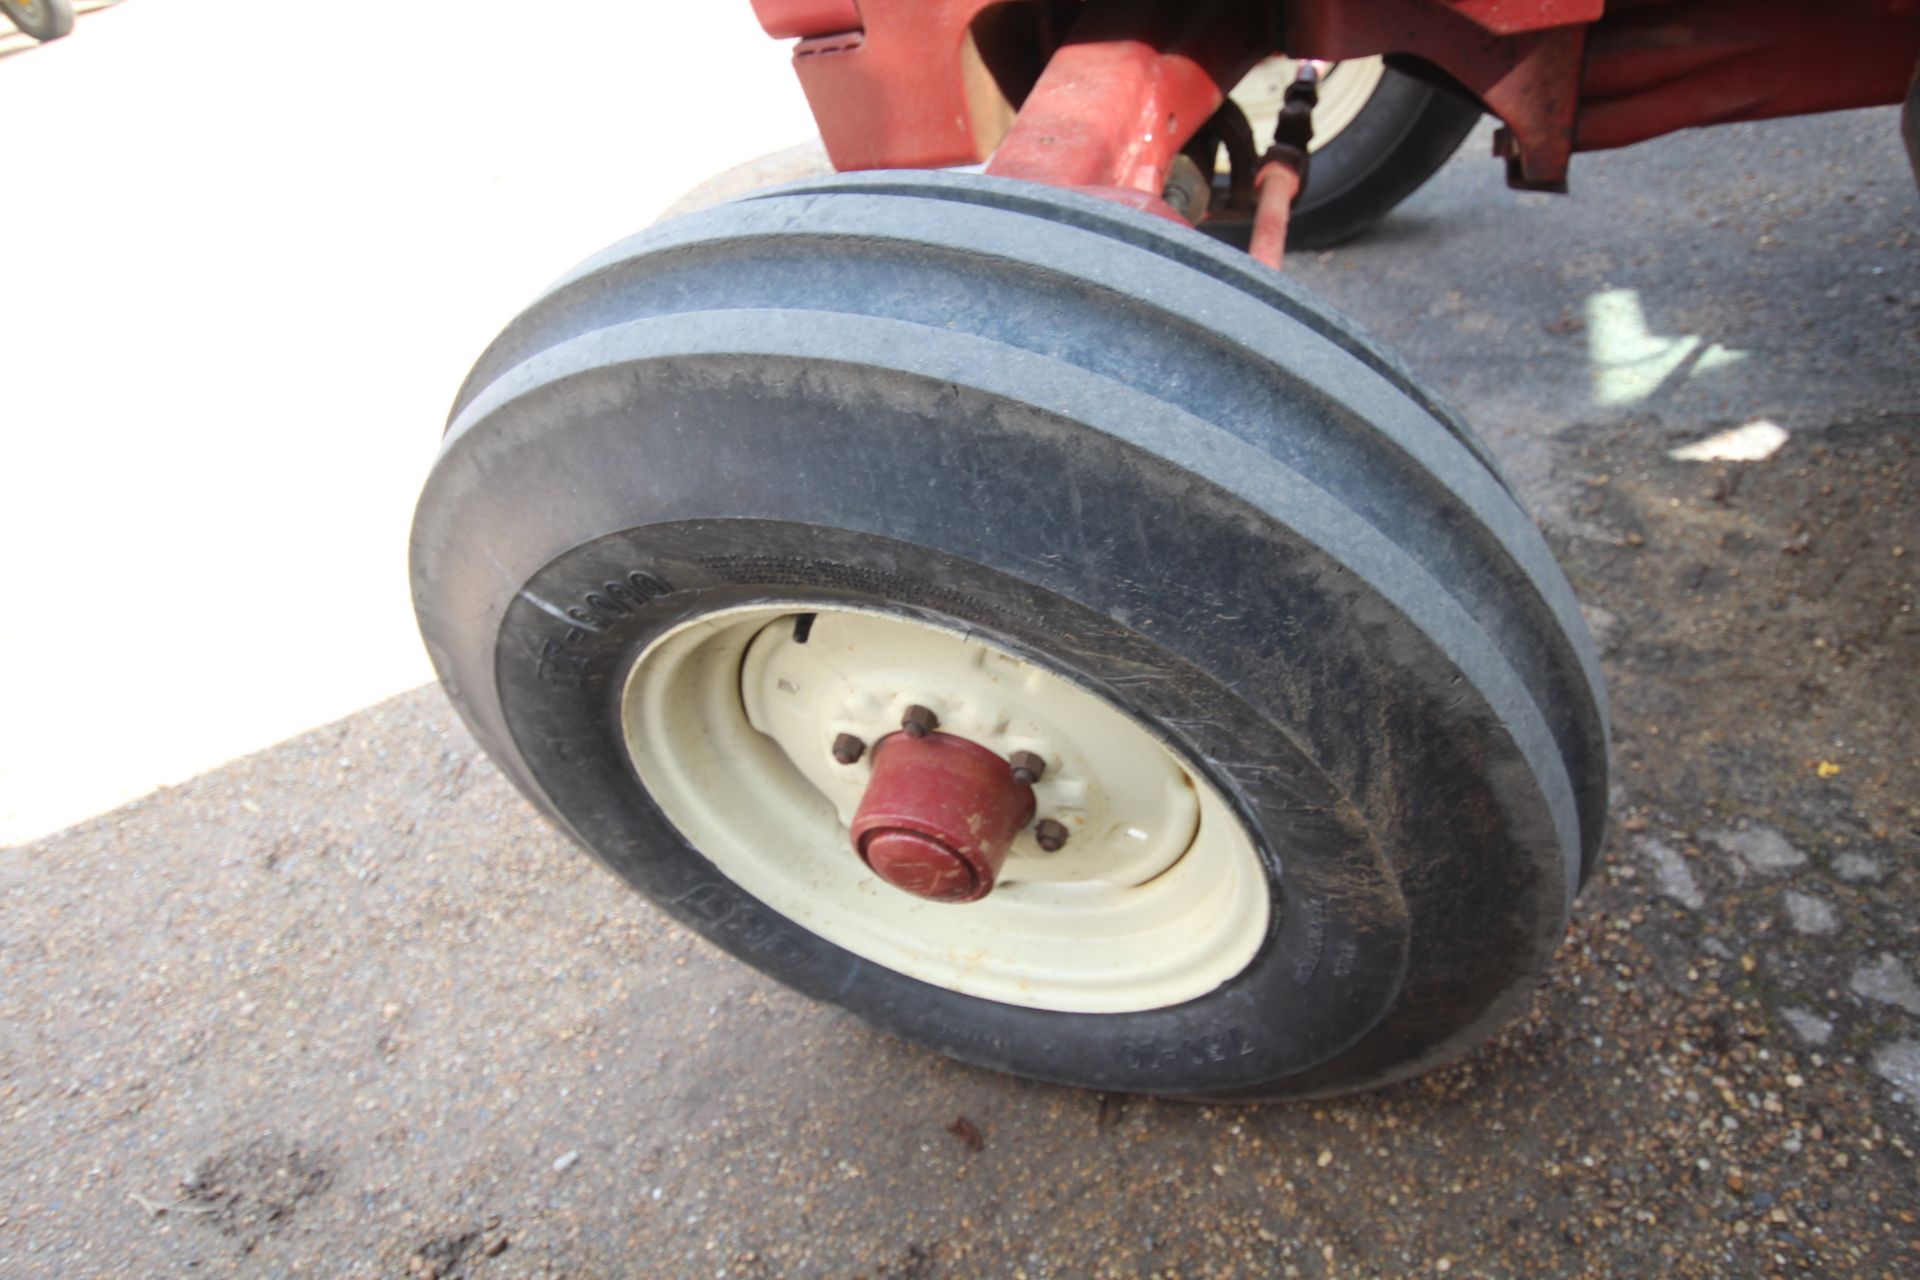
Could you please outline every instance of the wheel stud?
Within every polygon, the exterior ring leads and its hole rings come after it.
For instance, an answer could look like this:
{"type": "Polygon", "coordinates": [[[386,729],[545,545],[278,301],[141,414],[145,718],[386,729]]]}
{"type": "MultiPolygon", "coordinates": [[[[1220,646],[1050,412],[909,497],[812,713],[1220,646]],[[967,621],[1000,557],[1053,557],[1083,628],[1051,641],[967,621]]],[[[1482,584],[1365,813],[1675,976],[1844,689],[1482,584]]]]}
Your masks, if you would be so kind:
{"type": "Polygon", "coordinates": [[[1050,853],[1055,852],[1064,846],[1068,839],[1069,833],[1064,824],[1052,819],[1045,819],[1038,823],[1035,830],[1035,840],[1042,850],[1050,853]]]}
{"type": "Polygon", "coordinates": [[[939,721],[937,715],[929,708],[916,704],[909,707],[904,714],[901,724],[902,729],[910,738],[919,739],[924,738],[938,727],[939,721]]]}
{"type": "Polygon", "coordinates": [[[1030,751],[1017,751],[1009,758],[1014,779],[1022,785],[1031,786],[1040,781],[1046,771],[1046,761],[1042,756],[1030,751]]]}
{"type": "Polygon", "coordinates": [[[866,745],[862,739],[850,733],[841,733],[836,738],[832,746],[832,756],[840,765],[851,765],[858,762],[865,753],[866,745]]]}

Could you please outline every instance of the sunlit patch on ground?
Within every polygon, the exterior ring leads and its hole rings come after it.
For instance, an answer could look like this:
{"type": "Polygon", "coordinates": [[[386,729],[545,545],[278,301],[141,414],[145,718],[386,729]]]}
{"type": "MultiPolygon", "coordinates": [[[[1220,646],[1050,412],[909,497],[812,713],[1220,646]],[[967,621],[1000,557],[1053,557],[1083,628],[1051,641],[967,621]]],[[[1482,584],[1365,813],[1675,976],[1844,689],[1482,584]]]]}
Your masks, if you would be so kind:
{"type": "Polygon", "coordinates": [[[1748,352],[1731,349],[1698,335],[1659,336],[1649,331],[1638,289],[1608,289],[1591,296],[1585,305],[1595,404],[1618,407],[1646,400],[1663,386],[1746,360],[1748,352]]]}
{"type": "Polygon", "coordinates": [[[1756,462],[1771,458],[1787,441],[1790,435],[1784,427],[1763,417],[1714,434],[1696,442],[1669,450],[1669,456],[1676,461],[1710,462],[1721,461],[1756,462]]]}

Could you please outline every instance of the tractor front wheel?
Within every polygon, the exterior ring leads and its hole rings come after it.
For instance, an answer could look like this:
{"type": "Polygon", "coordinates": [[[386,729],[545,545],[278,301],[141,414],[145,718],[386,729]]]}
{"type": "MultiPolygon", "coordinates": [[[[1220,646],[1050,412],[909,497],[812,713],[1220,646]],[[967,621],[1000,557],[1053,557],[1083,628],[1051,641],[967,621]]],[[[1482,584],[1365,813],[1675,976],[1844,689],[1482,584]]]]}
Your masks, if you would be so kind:
{"type": "Polygon", "coordinates": [[[1404,1076],[1463,1051],[1520,1009],[1551,957],[1600,836],[1606,789],[1603,699],[1577,606],[1537,532],[1458,422],[1346,322],[1272,273],[1186,229],[1102,201],[1031,184],[940,174],[857,174],[802,184],[662,224],[582,264],[513,322],[480,360],[462,393],[415,522],[412,575],[420,624],[446,689],[492,757],[565,830],[674,917],[772,976],[895,1034],[980,1065],[1079,1086],[1190,1097],[1263,1098],[1348,1091],[1404,1076]]]}

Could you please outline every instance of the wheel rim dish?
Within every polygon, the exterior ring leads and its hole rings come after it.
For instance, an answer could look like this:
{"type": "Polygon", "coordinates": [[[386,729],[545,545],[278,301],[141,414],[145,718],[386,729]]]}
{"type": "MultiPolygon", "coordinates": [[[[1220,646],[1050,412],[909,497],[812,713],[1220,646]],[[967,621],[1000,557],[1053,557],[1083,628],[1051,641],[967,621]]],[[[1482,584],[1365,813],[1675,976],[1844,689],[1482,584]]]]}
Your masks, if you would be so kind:
{"type": "MultiPolygon", "coordinates": [[[[1222,796],[1135,719],[1062,677],[974,637],[868,610],[821,610],[815,605],[768,604],[704,615],[661,636],[635,659],[620,698],[621,722],[632,765],[667,817],[722,873],[776,911],[863,958],[948,990],[1014,1005],[1067,1012],[1118,1013],[1166,1007],[1206,994],[1244,969],[1265,939],[1270,922],[1268,879],[1252,841],[1222,796]],[[971,730],[999,750],[1017,742],[1048,746],[1062,767],[1035,788],[1043,806],[1077,821],[1076,837],[1061,854],[1043,854],[1029,829],[1021,834],[998,887],[987,899],[959,906],[922,901],[881,882],[849,848],[846,822],[868,764],[836,765],[829,745],[850,723],[845,715],[772,721],[757,685],[755,642],[803,612],[847,625],[923,631],[929,654],[925,682],[898,693],[908,701],[946,683],[941,667],[956,653],[980,654],[1044,708],[1037,715],[1009,717],[971,695],[949,696],[953,729],[971,730]],[[1146,760],[1118,789],[1137,790],[1158,772],[1192,787],[1192,835],[1153,855],[1111,858],[1112,880],[1100,878],[1102,851],[1135,820],[1098,803],[1061,808],[1061,796],[1100,790],[1091,774],[1117,751],[1142,753],[1146,760]],[[756,713],[775,733],[755,728],[756,713]]],[[[847,701],[872,703],[871,690],[855,687],[847,701]]]]}

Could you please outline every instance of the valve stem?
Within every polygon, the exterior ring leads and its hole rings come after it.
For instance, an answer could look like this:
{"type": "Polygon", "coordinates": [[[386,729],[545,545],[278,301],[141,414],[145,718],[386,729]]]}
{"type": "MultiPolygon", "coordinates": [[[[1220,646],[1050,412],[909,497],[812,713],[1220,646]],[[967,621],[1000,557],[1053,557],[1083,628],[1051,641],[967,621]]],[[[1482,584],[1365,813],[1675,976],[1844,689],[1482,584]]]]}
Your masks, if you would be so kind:
{"type": "Polygon", "coordinates": [[[1292,84],[1287,88],[1273,143],[1264,156],[1255,179],[1258,199],[1249,252],[1253,258],[1277,269],[1282,262],[1292,206],[1306,187],[1309,164],[1309,147],[1313,136],[1312,111],[1317,104],[1320,67],[1315,61],[1303,61],[1292,84]]]}

